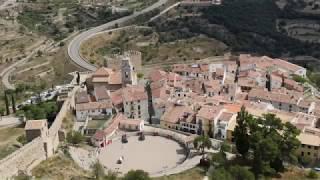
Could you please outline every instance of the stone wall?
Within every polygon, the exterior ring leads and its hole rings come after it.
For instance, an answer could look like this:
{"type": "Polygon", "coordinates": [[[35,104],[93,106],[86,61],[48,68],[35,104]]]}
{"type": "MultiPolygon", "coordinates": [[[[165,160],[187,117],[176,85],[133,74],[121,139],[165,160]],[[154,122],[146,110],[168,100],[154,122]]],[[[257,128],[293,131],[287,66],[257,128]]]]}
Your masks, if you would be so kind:
{"type": "Polygon", "coordinates": [[[61,127],[63,120],[71,106],[71,102],[75,93],[78,88],[73,88],[71,95],[64,103],[54,122],[49,130],[49,135],[46,137],[39,137],[35,139],[21,148],[16,151],[0,161],[0,179],[8,179],[13,176],[17,175],[19,171],[22,171],[28,173],[36,166],[41,162],[52,156],[56,151],[59,145],[59,131],[61,127]]]}
{"type": "Polygon", "coordinates": [[[46,154],[44,146],[43,140],[40,136],[16,151],[0,161],[0,179],[6,179],[18,174],[19,170],[26,172],[28,172],[42,161],[46,159],[46,154]]]}

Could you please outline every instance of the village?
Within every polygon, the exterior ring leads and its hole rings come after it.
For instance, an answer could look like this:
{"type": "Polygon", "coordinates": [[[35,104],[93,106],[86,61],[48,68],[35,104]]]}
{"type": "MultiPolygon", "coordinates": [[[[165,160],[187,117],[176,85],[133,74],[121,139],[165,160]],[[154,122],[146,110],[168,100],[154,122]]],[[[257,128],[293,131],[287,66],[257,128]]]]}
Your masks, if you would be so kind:
{"type": "MultiPolygon", "coordinates": [[[[93,156],[80,157],[79,155],[74,155],[75,159],[79,158],[80,167],[89,167],[90,162],[94,162],[91,157],[96,157],[103,163],[105,168],[110,168],[124,173],[134,167],[147,168],[148,162],[141,166],[137,165],[137,160],[126,165],[125,159],[135,157],[130,150],[139,148],[137,144],[132,147],[132,143],[140,143],[131,136],[138,136],[139,141],[147,139],[149,144],[145,144],[141,147],[146,150],[150,144],[156,143],[156,148],[161,148],[162,139],[157,139],[155,143],[150,135],[165,134],[162,136],[172,138],[185,145],[183,149],[192,149],[192,143],[197,136],[205,135],[212,138],[213,148],[219,148],[220,142],[234,143],[234,130],[237,124],[237,116],[243,107],[256,118],[269,113],[274,114],[281,119],[282,123],[289,122],[301,131],[298,137],[301,144],[297,152],[299,157],[307,157],[316,162],[320,156],[319,149],[320,144],[319,125],[319,107],[318,92],[309,84],[300,82],[296,79],[305,78],[307,72],[305,68],[299,66],[280,59],[275,59],[265,56],[260,57],[244,54],[237,56],[226,55],[223,60],[219,62],[192,64],[175,64],[166,70],[160,69],[152,69],[144,79],[140,73],[143,68],[141,64],[141,52],[129,51],[112,59],[108,59],[107,67],[98,68],[95,72],[79,75],[79,88],[75,94],[74,101],[75,129],[90,138],[91,144],[95,149],[93,156]],[[118,161],[123,162],[123,167],[118,165],[118,161]],[[128,142],[127,148],[123,149],[128,142]]],[[[40,134],[46,134],[46,120],[37,120],[33,121],[27,121],[26,130],[38,128],[30,127],[33,123],[39,127],[40,134]]],[[[186,158],[181,164],[191,163],[196,166],[198,160],[186,158]]],[[[158,168],[147,171],[152,175],[163,175],[158,168]]],[[[165,172],[172,168],[177,169],[169,166],[160,170],[165,172]]],[[[166,155],[170,156],[170,149],[167,145],[166,155]]],[[[148,156],[141,150],[139,156],[148,156]]],[[[174,159],[174,154],[170,159],[165,158],[165,162],[174,159]]]]}

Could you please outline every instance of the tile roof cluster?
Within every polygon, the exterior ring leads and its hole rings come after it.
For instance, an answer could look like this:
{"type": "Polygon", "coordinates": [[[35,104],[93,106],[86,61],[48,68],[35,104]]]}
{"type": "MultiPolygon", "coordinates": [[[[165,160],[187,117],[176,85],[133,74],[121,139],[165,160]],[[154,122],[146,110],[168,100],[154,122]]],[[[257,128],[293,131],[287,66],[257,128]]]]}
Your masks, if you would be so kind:
{"type": "Polygon", "coordinates": [[[202,106],[200,110],[198,111],[197,116],[208,120],[214,120],[215,116],[216,118],[220,112],[223,108],[222,106],[202,106]]]}
{"type": "Polygon", "coordinates": [[[267,101],[274,102],[278,102],[290,104],[297,104],[298,100],[296,96],[283,93],[272,91],[270,92],[266,90],[262,89],[253,89],[249,92],[248,97],[251,98],[256,98],[267,101]]]}
{"type": "Polygon", "coordinates": [[[81,91],[77,93],[75,98],[76,104],[84,103],[88,103],[90,100],[89,96],[86,91],[81,91]]]}
{"type": "Polygon", "coordinates": [[[86,103],[76,104],[76,110],[79,111],[94,110],[101,109],[99,110],[104,109],[112,109],[113,107],[111,102],[109,101],[104,101],[100,102],[92,102],[86,103]]]}
{"type": "MultiPolygon", "coordinates": [[[[174,123],[178,123],[179,121],[184,119],[188,119],[188,117],[192,117],[190,116],[194,114],[194,112],[190,106],[178,105],[172,105],[172,106],[168,108],[164,114],[161,119],[166,122],[174,123]]],[[[190,122],[190,119],[189,120],[190,122]]]]}
{"type": "Polygon", "coordinates": [[[102,67],[100,68],[92,74],[92,82],[95,83],[106,83],[115,85],[118,84],[122,84],[122,76],[120,71],[116,71],[112,69],[104,67],[102,67]]]}
{"type": "Polygon", "coordinates": [[[144,86],[128,86],[110,93],[111,100],[114,105],[116,105],[120,104],[124,102],[131,102],[141,100],[147,100],[148,98],[148,96],[144,86]]]}
{"type": "Polygon", "coordinates": [[[94,88],[95,97],[97,101],[105,100],[109,100],[110,98],[110,97],[105,87],[101,86],[102,87],[98,87],[94,88]]]}

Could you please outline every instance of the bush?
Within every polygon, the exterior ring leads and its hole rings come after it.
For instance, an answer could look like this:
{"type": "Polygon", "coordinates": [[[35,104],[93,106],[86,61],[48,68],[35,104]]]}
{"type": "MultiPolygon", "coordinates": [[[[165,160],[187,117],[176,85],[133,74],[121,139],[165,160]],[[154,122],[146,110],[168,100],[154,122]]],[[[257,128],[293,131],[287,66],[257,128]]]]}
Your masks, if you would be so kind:
{"type": "Polygon", "coordinates": [[[292,75],[292,79],[296,81],[296,82],[303,83],[307,82],[308,81],[304,78],[298,75],[292,75]]]}
{"type": "Polygon", "coordinates": [[[311,157],[307,156],[302,156],[304,157],[299,157],[299,163],[304,166],[306,166],[310,165],[312,161],[311,157]]]}
{"type": "Polygon", "coordinates": [[[17,141],[23,145],[27,144],[27,142],[28,144],[27,139],[25,135],[22,135],[18,137],[17,140],[17,141]]]}
{"type": "Polygon", "coordinates": [[[123,178],[123,180],[151,180],[151,178],[150,178],[148,173],[143,171],[144,170],[130,170],[123,178]]]}
{"type": "Polygon", "coordinates": [[[312,179],[318,179],[318,173],[316,171],[312,170],[310,170],[306,177],[312,179]]]}
{"type": "Polygon", "coordinates": [[[67,138],[66,138],[68,143],[75,144],[73,145],[80,144],[83,142],[84,142],[85,138],[80,132],[74,131],[72,132],[67,133],[67,138]]]}
{"type": "Polygon", "coordinates": [[[62,47],[66,44],[64,42],[60,42],[59,45],[61,47],[62,47]]]}

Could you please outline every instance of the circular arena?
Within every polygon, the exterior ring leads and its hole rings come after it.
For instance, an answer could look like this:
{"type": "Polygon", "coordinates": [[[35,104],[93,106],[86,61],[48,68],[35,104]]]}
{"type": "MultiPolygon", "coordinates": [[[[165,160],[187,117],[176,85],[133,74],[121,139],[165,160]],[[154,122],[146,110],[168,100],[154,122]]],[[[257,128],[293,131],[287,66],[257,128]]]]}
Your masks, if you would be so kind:
{"type": "Polygon", "coordinates": [[[114,141],[106,147],[102,149],[98,157],[101,164],[106,168],[119,173],[124,174],[129,171],[133,169],[141,169],[147,172],[152,176],[173,168],[177,167],[179,164],[183,163],[187,155],[187,151],[185,147],[174,140],[160,136],[145,135],[145,140],[141,141],[139,140],[139,136],[131,136],[127,137],[128,143],[122,143],[121,139],[112,140],[114,141]],[[117,162],[121,159],[122,163],[117,162]]]}

